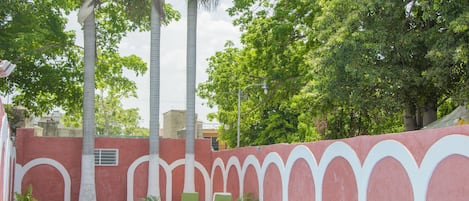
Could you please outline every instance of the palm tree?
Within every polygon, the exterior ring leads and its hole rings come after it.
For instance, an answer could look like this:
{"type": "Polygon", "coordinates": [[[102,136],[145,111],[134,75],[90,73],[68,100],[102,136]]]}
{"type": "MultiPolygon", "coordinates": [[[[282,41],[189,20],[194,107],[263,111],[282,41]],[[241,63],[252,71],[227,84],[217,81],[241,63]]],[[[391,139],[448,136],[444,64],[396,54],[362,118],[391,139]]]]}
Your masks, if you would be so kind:
{"type": "Polygon", "coordinates": [[[195,128],[195,100],[196,78],[196,53],[197,19],[197,12],[198,4],[208,9],[216,7],[218,3],[218,0],[188,0],[187,19],[187,57],[186,92],[186,138],[185,169],[184,192],[195,192],[194,173],[194,166],[195,160],[194,156],[195,128]]]}
{"type": "Polygon", "coordinates": [[[94,123],[95,117],[94,111],[95,91],[95,80],[94,82],[96,47],[96,28],[94,12],[95,3],[94,0],[84,0],[78,14],[78,19],[81,25],[83,23],[84,35],[84,87],[83,110],[83,137],[81,169],[81,178],[79,198],[80,201],[95,201],[96,199],[95,177],[94,156],[94,137],[96,128],[94,123]]]}
{"type": "Polygon", "coordinates": [[[153,0],[151,8],[151,30],[150,73],[150,123],[149,150],[150,158],[149,156],[148,181],[148,186],[147,195],[159,198],[160,197],[159,184],[159,120],[160,86],[160,43],[161,25],[161,21],[164,17],[164,0],[153,0]]]}

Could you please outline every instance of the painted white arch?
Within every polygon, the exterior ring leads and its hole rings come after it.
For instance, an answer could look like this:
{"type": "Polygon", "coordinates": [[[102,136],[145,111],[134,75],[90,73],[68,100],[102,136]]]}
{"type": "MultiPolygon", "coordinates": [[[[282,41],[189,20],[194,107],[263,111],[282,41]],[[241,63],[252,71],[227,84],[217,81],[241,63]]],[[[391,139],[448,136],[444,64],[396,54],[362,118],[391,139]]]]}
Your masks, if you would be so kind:
{"type": "Polygon", "coordinates": [[[224,179],[226,182],[224,182],[224,189],[225,193],[227,189],[227,184],[228,174],[231,167],[234,167],[238,174],[238,182],[240,182],[240,183],[239,187],[242,188],[241,181],[243,181],[244,176],[241,176],[240,173],[242,170],[239,159],[236,157],[230,157],[230,158],[227,163],[226,168],[223,172],[224,174],[224,179]]]}
{"type": "Polygon", "coordinates": [[[167,200],[171,200],[172,196],[172,179],[168,179],[168,175],[173,175],[171,174],[172,170],[170,168],[169,163],[168,165],[166,161],[160,159],[160,165],[163,169],[165,173],[166,179],[166,196],[167,200]],[[171,187],[168,187],[169,186],[171,187]]]}
{"type": "Polygon", "coordinates": [[[127,171],[127,201],[133,201],[133,196],[134,194],[133,190],[134,180],[134,174],[137,167],[144,162],[150,161],[149,160],[149,155],[145,155],[138,158],[130,165],[127,171]]]}
{"type": "Polygon", "coordinates": [[[356,182],[361,184],[359,186],[357,185],[358,189],[358,200],[363,201],[367,200],[367,193],[369,180],[372,172],[375,166],[382,160],[387,157],[391,157],[400,163],[401,165],[407,173],[409,177],[412,188],[415,189],[418,178],[413,177],[410,175],[416,175],[418,172],[418,167],[413,156],[406,146],[397,141],[393,140],[384,140],[374,145],[369,152],[366,157],[362,168],[361,168],[359,180],[356,182]]]}
{"type": "MultiPolygon", "coordinates": [[[[337,141],[327,147],[323,154],[321,159],[316,173],[317,177],[313,176],[315,184],[316,200],[323,200],[322,197],[323,179],[329,165],[335,158],[340,157],[344,158],[348,162],[352,169],[354,173],[355,181],[357,181],[361,178],[359,174],[361,166],[359,159],[355,151],[347,144],[341,141],[337,141]]],[[[359,181],[357,184],[357,189],[361,188],[359,181]]],[[[313,174],[314,176],[314,171],[313,174]]]]}
{"type": "Polygon", "coordinates": [[[285,193],[284,195],[285,187],[285,180],[287,179],[285,175],[284,164],[282,159],[279,154],[275,152],[270,152],[264,159],[261,169],[260,174],[260,178],[259,182],[260,186],[259,193],[259,200],[263,200],[264,190],[263,183],[268,168],[271,164],[275,165],[278,169],[281,178],[282,186],[282,195],[283,199],[281,200],[285,200],[285,193]]]}
{"type": "MultiPolygon", "coordinates": [[[[207,170],[205,168],[200,162],[196,161],[195,162],[194,166],[200,171],[204,179],[205,189],[205,199],[206,201],[210,201],[211,199],[211,194],[210,196],[211,191],[211,188],[210,177],[207,170]]],[[[180,166],[184,165],[185,161],[185,159],[180,159],[175,161],[169,166],[171,167],[171,171],[180,166]]],[[[167,200],[173,200],[171,199],[167,198],[167,200]]],[[[167,175],[167,181],[169,177],[167,175]]],[[[171,177],[170,177],[171,179],[173,178],[171,177]]]]}
{"type": "Polygon", "coordinates": [[[210,187],[211,191],[210,192],[211,195],[213,192],[213,185],[214,181],[213,180],[215,172],[217,168],[221,168],[220,169],[222,175],[223,191],[226,192],[226,181],[225,183],[226,178],[225,171],[226,169],[223,162],[221,158],[216,158],[213,162],[211,170],[211,176],[210,180],[212,185],[210,187]]]}
{"type": "MultiPolygon", "coordinates": [[[[172,171],[179,166],[184,165],[185,159],[180,159],[175,161],[168,166],[168,163],[160,158],[160,167],[162,167],[166,175],[166,200],[172,200],[172,171]]],[[[136,168],[141,164],[149,161],[149,155],[144,156],[140,157],[133,162],[129,167],[127,173],[127,201],[133,201],[133,190],[134,176],[136,168]]],[[[210,195],[211,189],[210,177],[207,171],[203,165],[199,162],[195,160],[195,166],[201,173],[204,179],[205,189],[205,195],[206,201],[210,201],[211,197],[210,195]]]]}
{"type": "Polygon", "coordinates": [[[433,144],[426,153],[421,163],[420,168],[420,177],[423,181],[419,185],[414,191],[418,195],[415,200],[420,201],[425,201],[426,199],[427,191],[429,183],[434,171],[438,164],[448,157],[452,155],[459,155],[469,157],[469,137],[465,135],[459,134],[452,134],[454,135],[449,135],[442,138],[433,144]]]}
{"type": "Polygon", "coordinates": [[[365,201],[369,178],[374,167],[378,162],[386,157],[391,157],[398,161],[407,173],[413,189],[414,200],[419,201],[425,201],[429,182],[437,165],[446,158],[452,155],[461,155],[469,158],[469,137],[464,135],[455,134],[444,137],[435,142],[427,151],[419,167],[409,150],[402,144],[393,140],[385,140],[375,145],[370,151],[367,156],[361,171],[361,178],[360,182],[362,187],[358,189],[359,191],[359,201],[365,201]]]}
{"type": "Polygon", "coordinates": [[[257,158],[253,155],[248,155],[244,161],[241,171],[241,173],[238,173],[239,177],[240,186],[239,193],[240,191],[240,196],[243,196],[244,192],[244,179],[246,176],[247,170],[249,166],[253,166],[253,167],[256,172],[258,183],[258,187],[259,189],[263,189],[263,183],[262,183],[260,171],[261,171],[261,166],[257,158]]]}
{"type": "Polygon", "coordinates": [[[24,175],[32,168],[39,165],[49,165],[57,169],[62,176],[64,180],[64,201],[70,201],[71,197],[71,180],[70,176],[68,172],[62,164],[55,160],[48,158],[39,158],[32,160],[26,164],[22,167],[20,166],[22,165],[16,164],[15,178],[16,177],[18,178],[14,180],[17,182],[15,190],[15,192],[21,192],[21,185],[24,175]]]}
{"type": "Polygon", "coordinates": [[[311,151],[310,149],[303,145],[299,145],[294,148],[290,153],[287,160],[285,167],[286,174],[287,180],[287,187],[284,191],[285,196],[288,201],[288,182],[289,184],[292,169],[295,162],[301,159],[305,161],[308,165],[313,176],[314,186],[318,182],[314,178],[317,175],[318,169],[317,161],[314,155],[311,151]]]}

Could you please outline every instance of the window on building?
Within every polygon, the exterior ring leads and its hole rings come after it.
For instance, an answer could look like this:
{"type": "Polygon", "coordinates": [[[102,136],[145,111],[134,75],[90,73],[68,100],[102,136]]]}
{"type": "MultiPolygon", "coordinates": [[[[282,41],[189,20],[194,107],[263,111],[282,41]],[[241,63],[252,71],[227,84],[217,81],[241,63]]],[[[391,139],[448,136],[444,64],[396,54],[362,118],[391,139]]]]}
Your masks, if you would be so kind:
{"type": "Polygon", "coordinates": [[[205,137],[205,139],[210,139],[211,141],[211,145],[214,151],[215,149],[216,151],[219,150],[219,143],[217,137],[205,137]]]}

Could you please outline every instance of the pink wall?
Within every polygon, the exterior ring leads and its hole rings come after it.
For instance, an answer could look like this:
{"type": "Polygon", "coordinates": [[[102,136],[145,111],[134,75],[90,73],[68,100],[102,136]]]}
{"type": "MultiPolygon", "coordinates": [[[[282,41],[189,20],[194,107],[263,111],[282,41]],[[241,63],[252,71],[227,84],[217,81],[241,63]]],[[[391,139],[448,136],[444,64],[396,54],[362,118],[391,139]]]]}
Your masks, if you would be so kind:
{"type": "Polygon", "coordinates": [[[374,136],[364,136],[348,139],[289,145],[285,144],[257,147],[252,147],[213,153],[215,163],[212,169],[214,176],[213,189],[217,191],[227,190],[237,197],[241,194],[248,193],[253,193],[259,196],[260,200],[274,201],[279,200],[416,200],[462,200],[469,197],[469,171],[463,171],[469,169],[469,126],[461,126],[448,128],[374,136]],[[225,179],[220,179],[225,171],[227,175],[225,179]],[[227,188],[222,188],[224,183],[227,188]]]}
{"type": "MultiPolygon", "coordinates": [[[[340,200],[418,200],[462,200],[469,197],[469,171],[464,171],[469,168],[469,125],[448,128],[374,136],[363,136],[349,139],[324,141],[300,144],[280,144],[268,146],[242,148],[217,152],[211,152],[209,140],[197,140],[195,157],[196,161],[195,168],[196,189],[200,196],[200,200],[209,201],[213,192],[230,192],[235,199],[246,193],[250,193],[261,200],[269,201],[340,200]]],[[[18,131],[17,144],[17,181],[22,184],[17,189],[25,189],[31,182],[34,190],[34,196],[41,200],[78,200],[80,174],[81,138],[33,137],[30,128],[18,131]]],[[[119,150],[119,165],[115,167],[96,167],[97,199],[102,201],[137,200],[145,196],[147,185],[146,177],[148,169],[148,139],[110,138],[96,138],[96,148],[111,148],[119,150]]],[[[162,200],[180,200],[184,177],[184,140],[162,139],[160,143],[160,190],[162,200]]]]}
{"type": "MultiPolygon", "coordinates": [[[[21,180],[21,188],[26,189],[29,184],[33,184],[33,196],[39,200],[58,201],[67,199],[64,194],[65,189],[64,180],[59,171],[44,159],[51,159],[62,165],[66,170],[71,180],[70,192],[70,200],[78,200],[80,182],[81,152],[81,138],[47,137],[39,137],[33,136],[33,130],[29,129],[21,129],[18,133],[16,146],[17,150],[17,169],[25,174],[21,180]],[[24,167],[33,160],[44,160],[38,164],[26,170],[24,167]]],[[[97,200],[109,200],[118,201],[127,199],[127,183],[128,169],[138,158],[146,156],[148,152],[148,143],[147,139],[129,138],[96,138],[95,148],[110,148],[119,150],[118,166],[97,166],[95,170],[97,194],[97,200]]],[[[183,140],[163,139],[160,144],[160,150],[168,150],[160,153],[160,158],[166,163],[170,164],[184,157],[184,147],[185,143],[183,140]]],[[[147,182],[146,178],[148,171],[148,163],[143,163],[137,166],[134,174],[132,174],[133,180],[133,195],[134,200],[138,200],[146,196],[147,182]]],[[[196,153],[199,156],[209,156],[202,158],[196,156],[196,160],[206,168],[210,168],[211,162],[210,157],[211,152],[208,140],[198,140],[196,143],[196,153]]],[[[177,200],[182,193],[183,175],[183,166],[176,166],[171,176],[173,185],[171,193],[173,200],[177,200]]],[[[166,192],[166,181],[168,177],[160,167],[161,183],[161,192],[166,192]]],[[[205,184],[200,176],[196,174],[196,179],[197,189],[203,193],[205,184]]],[[[162,194],[162,199],[165,200],[167,194],[162,194]]],[[[200,196],[204,198],[204,193],[200,196]]]]}
{"type": "Polygon", "coordinates": [[[15,156],[15,152],[11,138],[11,135],[6,114],[5,114],[3,106],[0,99],[0,200],[13,200],[13,188],[14,172],[15,156]]]}

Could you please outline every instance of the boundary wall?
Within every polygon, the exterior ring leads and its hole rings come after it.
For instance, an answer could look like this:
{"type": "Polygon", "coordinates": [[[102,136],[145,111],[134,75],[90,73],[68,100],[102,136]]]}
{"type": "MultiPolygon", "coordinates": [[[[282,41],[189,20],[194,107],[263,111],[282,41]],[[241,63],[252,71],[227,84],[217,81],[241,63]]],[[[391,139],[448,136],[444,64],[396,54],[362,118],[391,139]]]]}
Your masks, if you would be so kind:
{"type": "MultiPolygon", "coordinates": [[[[233,200],[248,193],[254,197],[264,201],[345,200],[413,200],[417,201],[434,200],[466,200],[469,196],[469,126],[457,126],[447,128],[373,136],[364,136],[341,140],[333,140],[299,144],[283,144],[235,149],[216,152],[211,151],[209,140],[196,140],[195,153],[195,181],[200,200],[209,201],[215,192],[230,192],[233,196],[233,200]]],[[[19,129],[16,144],[15,191],[19,192],[30,184],[33,184],[33,194],[38,200],[59,201],[78,200],[79,191],[81,159],[81,138],[51,137],[35,137],[32,129],[19,129]]],[[[98,137],[95,144],[96,148],[105,148],[118,149],[119,157],[117,166],[96,166],[96,176],[97,200],[128,201],[137,201],[146,196],[148,167],[148,140],[127,138],[102,138],[98,137]]],[[[183,190],[184,176],[184,140],[168,139],[160,139],[160,183],[161,201],[178,201],[183,190]]]]}
{"type": "Polygon", "coordinates": [[[236,197],[249,193],[262,200],[268,201],[339,200],[381,200],[410,200],[420,201],[431,200],[466,200],[469,196],[469,146],[469,126],[460,126],[447,128],[373,136],[364,136],[341,140],[322,141],[313,143],[297,144],[293,145],[283,144],[261,147],[254,147],[222,152],[213,153],[214,162],[211,169],[213,192],[230,192],[236,197]]]}
{"type": "Polygon", "coordinates": [[[7,116],[4,111],[3,105],[0,99],[0,200],[13,200],[14,198],[13,188],[14,174],[14,167],[16,156],[14,145],[14,140],[11,133],[9,128],[7,116]]]}

